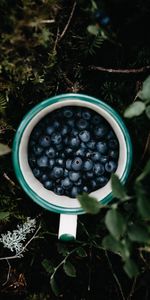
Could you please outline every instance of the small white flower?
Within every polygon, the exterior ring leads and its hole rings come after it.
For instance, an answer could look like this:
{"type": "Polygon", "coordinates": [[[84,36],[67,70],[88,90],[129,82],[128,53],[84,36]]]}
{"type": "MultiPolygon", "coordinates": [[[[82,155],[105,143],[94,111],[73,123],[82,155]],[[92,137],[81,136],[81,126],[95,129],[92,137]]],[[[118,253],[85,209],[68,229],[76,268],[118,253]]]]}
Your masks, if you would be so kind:
{"type": "Polygon", "coordinates": [[[26,235],[34,231],[36,227],[36,221],[35,219],[31,219],[28,217],[26,222],[25,223],[21,225],[17,225],[17,229],[13,230],[11,233],[9,230],[6,234],[2,234],[0,240],[0,242],[2,242],[4,247],[10,249],[12,252],[15,251],[17,256],[23,249],[23,243],[26,239],[26,235]]]}

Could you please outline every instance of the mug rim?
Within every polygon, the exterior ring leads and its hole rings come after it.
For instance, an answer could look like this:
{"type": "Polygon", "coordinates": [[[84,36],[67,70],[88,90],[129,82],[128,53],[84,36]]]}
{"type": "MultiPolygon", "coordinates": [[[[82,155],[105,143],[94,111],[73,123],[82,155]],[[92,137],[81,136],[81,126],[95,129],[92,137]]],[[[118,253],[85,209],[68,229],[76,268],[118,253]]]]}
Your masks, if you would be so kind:
{"type": "MultiPolygon", "coordinates": [[[[125,168],[120,180],[124,184],[128,177],[131,168],[133,152],[132,154],[132,145],[130,136],[127,128],[122,119],[116,111],[110,106],[101,100],[84,94],[65,93],[47,99],[39,103],[32,108],[23,118],[17,130],[14,138],[12,150],[12,154],[13,164],[16,176],[19,182],[23,189],[30,198],[39,205],[48,210],[54,212],[68,214],[83,214],[86,212],[81,208],[69,208],[57,206],[48,202],[42,198],[36,193],[30,187],[25,180],[20,167],[19,160],[19,148],[21,139],[24,131],[26,127],[30,122],[35,115],[45,108],[55,103],[63,101],[68,100],[68,98],[78,99],[82,101],[89,102],[99,106],[110,114],[115,120],[118,124],[123,134],[125,141],[127,152],[127,159],[125,168]]],[[[97,200],[102,204],[106,204],[110,202],[113,198],[112,192],[111,192],[101,200],[97,200]]]]}

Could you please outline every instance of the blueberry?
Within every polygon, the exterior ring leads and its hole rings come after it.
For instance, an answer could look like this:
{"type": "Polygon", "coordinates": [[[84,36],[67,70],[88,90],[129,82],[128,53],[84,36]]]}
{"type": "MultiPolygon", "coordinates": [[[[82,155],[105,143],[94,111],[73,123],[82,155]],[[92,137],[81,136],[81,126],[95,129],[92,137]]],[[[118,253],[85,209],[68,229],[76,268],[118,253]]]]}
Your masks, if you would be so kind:
{"type": "Polygon", "coordinates": [[[72,148],[76,148],[80,145],[80,141],[78,137],[76,136],[77,137],[72,137],[70,140],[70,145],[72,148]]]}
{"type": "Polygon", "coordinates": [[[58,145],[59,144],[62,142],[62,137],[60,133],[58,132],[54,133],[56,132],[54,132],[51,137],[51,141],[52,141],[54,145],[58,145]]]}
{"type": "Polygon", "coordinates": [[[91,150],[94,150],[95,148],[96,142],[92,140],[91,140],[87,143],[87,147],[91,150]]]}
{"type": "Polygon", "coordinates": [[[118,159],[119,154],[117,150],[110,150],[108,154],[109,154],[109,156],[113,159],[118,159]]]}
{"type": "Polygon", "coordinates": [[[58,195],[63,195],[64,193],[64,189],[62,187],[58,186],[57,185],[54,189],[54,193],[58,195]]]}
{"type": "Polygon", "coordinates": [[[65,162],[64,159],[61,158],[57,158],[56,160],[56,164],[59,166],[64,167],[65,166],[65,162]]]}
{"type": "Polygon", "coordinates": [[[54,128],[57,129],[62,125],[58,122],[60,121],[55,120],[53,123],[54,128]]]}
{"type": "Polygon", "coordinates": [[[63,148],[63,144],[62,143],[55,145],[56,149],[56,150],[61,151],[63,148]]]}
{"type": "Polygon", "coordinates": [[[78,172],[70,171],[69,173],[69,177],[71,181],[75,182],[79,180],[78,179],[80,178],[80,173],[78,172]]]}
{"type": "Polygon", "coordinates": [[[93,164],[92,160],[88,159],[89,160],[85,160],[83,165],[83,169],[86,171],[88,171],[92,170],[93,166],[93,164]]]}
{"type": "Polygon", "coordinates": [[[77,136],[79,132],[78,131],[77,129],[72,129],[71,134],[73,136],[77,136]]]}
{"type": "Polygon", "coordinates": [[[43,135],[45,136],[41,136],[39,140],[39,145],[45,148],[45,147],[49,147],[51,142],[50,137],[47,135],[43,135]]]}
{"type": "Polygon", "coordinates": [[[49,161],[48,165],[51,170],[54,166],[55,162],[55,160],[53,159],[49,159],[49,161]]]}
{"type": "Polygon", "coordinates": [[[72,160],[71,159],[67,159],[66,162],[66,168],[67,170],[71,170],[72,164],[72,160]]]}
{"type": "Polygon", "coordinates": [[[54,126],[50,125],[52,126],[47,126],[46,131],[47,134],[50,135],[54,132],[55,129],[54,126]]]}
{"type": "Polygon", "coordinates": [[[40,146],[36,145],[33,147],[33,151],[36,156],[40,156],[42,154],[43,150],[44,149],[40,146]]]}
{"type": "Polygon", "coordinates": [[[113,131],[111,130],[110,130],[107,135],[107,139],[109,139],[107,140],[115,138],[115,135],[113,131]]]}
{"type": "Polygon", "coordinates": [[[69,139],[67,135],[63,140],[64,144],[67,145],[68,145],[69,141],[69,139]]]}
{"type": "Polygon", "coordinates": [[[43,184],[46,189],[51,190],[53,185],[52,181],[48,180],[43,183],[43,184]]]}
{"type": "Polygon", "coordinates": [[[67,133],[68,135],[69,129],[67,125],[65,125],[61,128],[61,132],[62,136],[66,135],[67,133]]]}
{"type": "Polygon", "coordinates": [[[108,161],[109,157],[106,155],[101,155],[100,158],[100,162],[104,164],[108,161]]]}
{"type": "Polygon", "coordinates": [[[71,118],[73,115],[73,111],[69,108],[65,108],[63,112],[64,117],[69,118],[71,118]]]}
{"type": "Polygon", "coordinates": [[[96,182],[99,187],[103,187],[107,184],[109,180],[106,176],[102,175],[102,176],[96,178],[96,182]]]}
{"type": "Polygon", "coordinates": [[[82,188],[82,192],[88,193],[89,191],[89,190],[88,186],[83,186],[82,188]]]}
{"type": "Polygon", "coordinates": [[[82,114],[82,110],[78,108],[76,112],[76,116],[79,118],[81,118],[82,114]]]}
{"type": "Polygon", "coordinates": [[[87,152],[86,150],[86,153],[85,157],[87,158],[91,158],[93,153],[92,150],[88,150],[87,152]]]}
{"type": "Polygon", "coordinates": [[[40,181],[44,183],[44,182],[48,181],[49,178],[47,174],[45,173],[43,174],[42,175],[40,179],[40,181]]]}
{"type": "Polygon", "coordinates": [[[68,189],[72,187],[73,185],[73,184],[67,176],[66,178],[61,181],[62,186],[64,189],[68,189]]]}
{"type": "Polygon", "coordinates": [[[75,152],[76,157],[77,156],[85,157],[85,149],[81,148],[79,149],[75,152]]]}
{"type": "Polygon", "coordinates": [[[83,111],[82,115],[83,119],[88,120],[90,120],[91,116],[91,114],[88,110],[84,110],[86,111],[83,111]]]}
{"type": "Polygon", "coordinates": [[[41,156],[41,157],[37,159],[37,163],[38,167],[48,167],[48,157],[45,155],[41,156]]]}
{"type": "Polygon", "coordinates": [[[81,158],[79,157],[75,157],[73,161],[72,162],[71,166],[74,171],[78,171],[81,170],[83,162],[81,158]]]}
{"type": "Polygon", "coordinates": [[[103,118],[102,117],[98,115],[94,115],[92,118],[91,122],[95,125],[96,125],[100,124],[103,120],[103,118]]]}
{"type": "Polygon", "coordinates": [[[86,149],[87,147],[87,145],[83,142],[82,141],[80,145],[82,149],[86,149]]]}
{"type": "Polygon", "coordinates": [[[63,152],[61,153],[59,153],[59,155],[61,158],[65,158],[65,153],[63,152]]]}
{"type": "Polygon", "coordinates": [[[110,139],[108,142],[108,144],[109,148],[114,150],[118,148],[118,143],[117,139],[110,139]]]}
{"type": "Polygon", "coordinates": [[[80,177],[79,180],[76,182],[74,182],[75,186],[80,186],[81,188],[82,184],[82,179],[80,177]]]}
{"type": "Polygon", "coordinates": [[[75,198],[80,192],[80,188],[76,186],[72,186],[74,187],[72,188],[70,194],[71,198],[75,198]]]}
{"type": "Polygon", "coordinates": [[[94,133],[97,138],[101,138],[105,136],[107,133],[108,129],[106,125],[104,124],[100,124],[99,126],[95,127],[94,132],[94,133]]]}
{"type": "Polygon", "coordinates": [[[110,18],[107,16],[106,16],[100,20],[102,21],[100,22],[102,26],[108,26],[106,25],[110,24],[110,18]]]}
{"type": "Polygon", "coordinates": [[[105,171],[104,166],[101,164],[97,162],[97,163],[94,164],[94,168],[93,169],[96,176],[102,175],[105,171]]]}
{"type": "Polygon", "coordinates": [[[75,126],[75,122],[74,119],[69,119],[67,122],[68,126],[72,128],[76,127],[75,126]]]}
{"type": "Polygon", "coordinates": [[[53,168],[52,173],[55,178],[59,178],[63,176],[63,168],[61,167],[57,167],[57,166],[53,168]]]}
{"type": "Polygon", "coordinates": [[[65,147],[65,152],[66,156],[68,156],[72,154],[73,153],[73,149],[68,147],[66,149],[65,147]]]}
{"type": "Polygon", "coordinates": [[[39,138],[42,132],[42,128],[40,126],[36,126],[33,130],[31,136],[34,140],[35,139],[39,138]]]}
{"type": "Polygon", "coordinates": [[[112,173],[116,171],[117,167],[117,163],[114,161],[110,161],[105,164],[105,169],[108,173],[112,173]]]}
{"type": "Polygon", "coordinates": [[[36,165],[36,156],[34,154],[30,154],[29,157],[29,164],[32,168],[33,167],[36,165]]]}
{"type": "Polygon", "coordinates": [[[90,132],[86,130],[84,130],[80,132],[79,135],[80,138],[82,142],[89,142],[90,138],[90,132]]]}
{"type": "Polygon", "coordinates": [[[34,148],[35,144],[36,146],[36,141],[31,138],[30,138],[29,142],[29,146],[30,148],[34,148]]]}
{"type": "Polygon", "coordinates": [[[41,172],[38,168],[34,168],[32,171],[34,176],[37,178],[40,178],[41,174],[41,172]]]}
{"type": "Polygon", "coordinates": [[[108,148],[107,147],[107,143],[103,141],[99,141],[96,146],[97,150],[101,153],[104,154],[107,152],[108,148]]]}
{"type": "Polygon", "coordinates": [[[97,185],[96,181],[94,179],[90,181],[90,184],[92,189],[96,189],[97,185]]]}
{"type": "Polygon", "coordinates": [[[93,172],[91,171],[90,171],[86,172],[87,179],[88,178],[93,178],[94,176],[93,172]]]}
{"type": "Polygon", "coordinates": [[[55,149],[53,147],[49,147],[45,152],[46,155],[50,158],[54,158],[56,154],[55,153],[55,149]]]}
{"type": "Polygon", "coordinates": [[[88,122],[87,121],[83,119],[79,119],[76,124],[77,128],[81,129],[82,130],[86,129],[88,126],[88,122]]]}
{"type": "Polygon", "coordinates": [[[101,156],[102,155],[98,152],[92,152],[90,156],[93,161],[99,161],[101,156]]]}
{"type": "Polygon", "coordinates": [[[69,172],[66,168],[64,171],[64,177],[68,177],[69,176],[69,172]]]}

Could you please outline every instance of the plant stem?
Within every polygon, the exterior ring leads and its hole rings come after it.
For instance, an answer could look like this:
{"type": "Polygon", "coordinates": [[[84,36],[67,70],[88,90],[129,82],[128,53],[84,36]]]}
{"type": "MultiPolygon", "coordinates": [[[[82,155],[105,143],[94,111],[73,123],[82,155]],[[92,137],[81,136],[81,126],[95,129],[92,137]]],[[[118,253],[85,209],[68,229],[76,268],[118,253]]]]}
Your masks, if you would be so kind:
{"type": "Polygon", "coordinates": [[[146,72],[150,70],[150,66],[145,66],[140,68],[134,69],[118,69],[106,68],[98,66],[91,65],[89,66],[88,67],[89,70],[94,70],[104,72],[111,73],[126,74],[136,74],[146,72]]]}

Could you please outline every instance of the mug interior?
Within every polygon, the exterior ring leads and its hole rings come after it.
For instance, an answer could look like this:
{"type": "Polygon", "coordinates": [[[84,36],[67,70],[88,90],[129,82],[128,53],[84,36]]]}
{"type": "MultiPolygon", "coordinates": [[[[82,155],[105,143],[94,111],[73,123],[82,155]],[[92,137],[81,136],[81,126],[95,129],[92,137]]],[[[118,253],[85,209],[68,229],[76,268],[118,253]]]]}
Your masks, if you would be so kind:
{"type": "MultiPolygon", "coordinates": [[[[74,99],[74,97],[70,95],[70,97],[65,98],[60,101],[50,104],[46,106],[40,110],[30,119],[30,115],[24,119],[24,129],[20,137],[18,145],[14,145],[14,151],[17,151],[19,168],[23,178],[20,182],[24,189],[26,185],[26,191],[29,195],[34,200],[39,204],[50,210],[55,211],[61,213],[68,213],[68,211],[71,213],[85,213],[82,209],[78,200],[74,198],[70,198],[66,196],[61,196],[57,195],[52,191],[45,189],[38,179],[34,176],[28,162],[28,144],[31,132],[38,122],[46,115],[55,110],[65,106],[74,106],[87,107],[93,110],[105,118],[110,125],[114,131],[118,139],[119,143],[119,154],[118,165],[116,173],[122,181],[125,179],[124,176],[125,170],[127,166],[128,154],[129,150],[127,146],[126,136],[117,120],[112,113],[112,114],[100,105],[95,104],[84,100],[80,100],[80,97],[78,95],[78,99],[74,99]]],[[[112,198],[111,191],[111,184],[110,180],[104,187],[97,190],[91,193],[90,192],[90,196],[96,197],[99,201],[106,202],[112,198]]]]}

